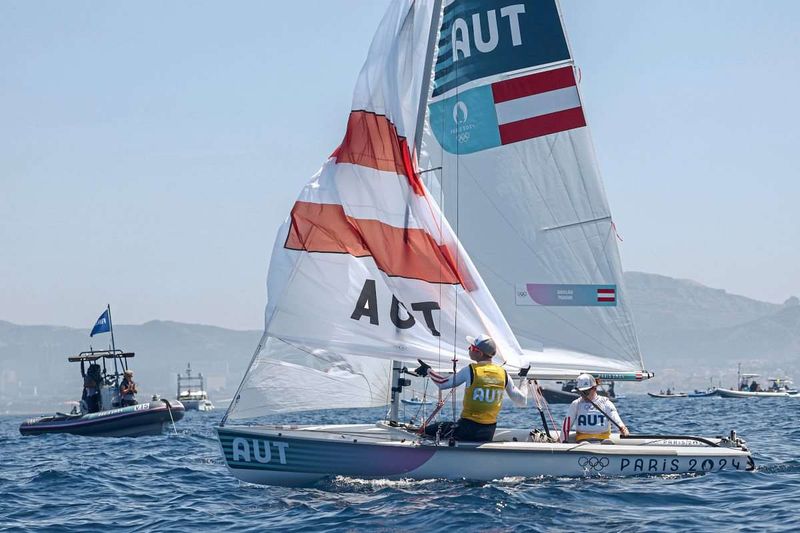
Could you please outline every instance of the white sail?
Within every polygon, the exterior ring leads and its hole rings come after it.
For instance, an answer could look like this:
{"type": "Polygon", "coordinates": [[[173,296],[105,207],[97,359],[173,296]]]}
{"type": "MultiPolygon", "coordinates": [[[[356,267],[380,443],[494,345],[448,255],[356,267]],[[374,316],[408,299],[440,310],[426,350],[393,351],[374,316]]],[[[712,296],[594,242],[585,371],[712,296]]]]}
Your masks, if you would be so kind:
{"type": "Polygon", "coordinates": [[[579,95],[573,63],[555,0],[518,0],[514,2],[451,2],[444,7],[432,95],[426,122],[421,162],[427,178],[437,185],[445,214],[453,225],[523,347],[540,352],[529,354],[537,372],[555,375],[583,370],[611,372],[642,371],[643,364],[624,287],[615,231],[579,95]]]}
{"type": "MultiPolygon", "coordinates": [[[[389,359],[413,363],[419,358],[441,367],[447,365],[454,354],[465,353],[465,335],[489,334],[497,340],[499,357],[510,367],[518,367],[521,348],[481,278],[417,174],[412,150],[421,105],[420,96],[426,86],[425,66],[434,1],[406,0],[392,4],[378,29],[358,80],[344,140],[300,195],[275,241],[268,276],[265,336],[271,339],[256,356],[230,412],[234,417],[271,405],[270,395],[282,394],[294,379],[283,379],[308,367],[306,390],[347,383],[346,387],[359,387],[365,375],[375,375],[389,359]]],[[[387,397],[378,388],[353,395],[352,406],[362,406],[387,397]]],[[[315,394],[293,408],[333,407],[324,394],[315,394]]]]}

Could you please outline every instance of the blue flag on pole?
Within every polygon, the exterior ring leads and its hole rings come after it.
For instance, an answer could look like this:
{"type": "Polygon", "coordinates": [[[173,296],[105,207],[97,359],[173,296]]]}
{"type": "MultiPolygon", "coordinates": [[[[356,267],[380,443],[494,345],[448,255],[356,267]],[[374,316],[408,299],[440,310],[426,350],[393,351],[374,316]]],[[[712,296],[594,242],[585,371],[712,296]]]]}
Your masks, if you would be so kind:
{"type": "Polygon", "coordinates": [[[90,337],[100,333],[109,332],[111,327],[111,323],[108,308],[100,316],[97,320],[90,334],[90,337]]]}

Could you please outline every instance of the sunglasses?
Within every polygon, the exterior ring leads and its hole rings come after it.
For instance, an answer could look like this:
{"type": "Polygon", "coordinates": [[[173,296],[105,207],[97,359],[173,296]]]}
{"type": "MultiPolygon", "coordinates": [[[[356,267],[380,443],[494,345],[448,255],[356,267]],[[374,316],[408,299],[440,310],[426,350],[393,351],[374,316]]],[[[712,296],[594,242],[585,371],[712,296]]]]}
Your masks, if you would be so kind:
{"type": "Polygon", "coordinates": [[[468,350],[472,352],[476,352],[483,353],[478,347],[473,344],[471,344],[468,349],[468,350]]]}

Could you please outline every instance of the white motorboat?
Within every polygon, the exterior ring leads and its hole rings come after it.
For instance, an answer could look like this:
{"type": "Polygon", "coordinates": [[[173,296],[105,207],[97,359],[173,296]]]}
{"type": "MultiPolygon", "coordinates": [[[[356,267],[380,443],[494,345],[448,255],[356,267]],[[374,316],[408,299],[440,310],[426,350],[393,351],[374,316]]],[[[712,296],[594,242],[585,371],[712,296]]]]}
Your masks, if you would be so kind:
{"type": "Polygon", "coordinates": [[[729,398],[737,398],[770,397],[774,398],[779,397],[798,397],[798,392],[778,391],[753,391],[745,390],[723,389],[722,388],[717,390],[717,394],[722,397],[729,398]]]}
{"type": "Polygon", "coordinates": [[[764,390],[756,379],[760,375],[755,373],[745,373],[741,372],[741,364],[738,364],[737,377],[738,389],[727,389],[721,388],[717,389],[717,394],[722,397],[729,398],[769,398],[792,397],[798,396],[798,391],[790,386],[794,383],[788,378],[766,378],[770,384],[764,390]]]}
{"type": "Polygon", "coordinates": [[[206,391],[204,376],[200,373],[193,376],[191,372],[191,363],[187,363],[186,375],[177,374],[177,399],[185,406],[186,410],[195,410],[203,412],[212,411],[216,408],[210,400],[206,391]]]}
{"type": "MultiPolygon", "coordinates": [[[[400,397],[417,358],[437,369],[464,367],[465,335],[489,334],[498,346],[496,361],[519,380],[570,380],[587,371],[603,381],[640,381],[654,376],[644,368],[622,275],[616,235],[585,120],[574,67],[556,0],[522,0],[502,7],[489,0],[399,0],[391,4],[378,29],[357,82],[344,140],[301,193],[276,238],[269,267],[265,330],[246,373],[217,431],[226,465],[234,476],[247,482],[303,486],[327,477],[493,479],[509,476],[624,476],[753,469],[751,455],[742,439],[665,435],[613,436],[600,442],[562,442],[536,386],[531,387],[542,428],[499,429],[491,442],[442,442],[423,436],[399,418],[400,397]],[[370,425],[264,426],[256,420],[263,415],[294,411],[383,406],[391,398],[387,420],[370,425]],[[460,221],[455,232],[448,221],[460,221]]],[[[426,424],[446,412],[441,394],[426,424]]]]}
{"type": "Polygon", "coordinates": [[[429,400],[421,398],[418,396],[414,396],[411,398],[403,398],[400,400],[402,404],[414,406],[430,405],[434,403],[429,400]]]}

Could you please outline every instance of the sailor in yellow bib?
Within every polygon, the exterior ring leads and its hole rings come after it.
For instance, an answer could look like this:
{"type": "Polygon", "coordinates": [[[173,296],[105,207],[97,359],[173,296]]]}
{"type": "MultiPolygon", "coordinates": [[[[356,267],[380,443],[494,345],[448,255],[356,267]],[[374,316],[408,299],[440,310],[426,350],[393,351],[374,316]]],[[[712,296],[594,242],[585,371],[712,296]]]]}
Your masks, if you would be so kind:
{"type": "Polygon", "coordinates": [[[562,426],[561,442],[568,442],[570,430],[575,429],[577,442],[589,440],[603,440],[610,437],[611,425],[612,420],[619,427],[622,435],[627,436],[629,432],[619,415],[615,406],[608,398],[599,396],[596,391],[597,383],[594,377],[589,374],[582,374],[577,378],[576,385],[580,397],[572,402],[562,426]]]}
{"type": "Polygon", "coordinates": [[[439,439],[453,436],[456,440],[482,442],[492,440],[505,391],[516,405],[523,406],[527,404],[527,394],[519,390],[510,379],[505,369],[492,363],[492,358],[496,352],[495,342],[489,336],[481,335],[476,338],[466,337],[469,344],[469,355],[473,363],[463,368],[453,376],[447,378],[431,370],[426,373],[440,389],[450,389],[466,384],[461,416],[455,424],[451,422],[440,422],[426,427],[425,434],[432,436],[439,435],[439,439]]]}

